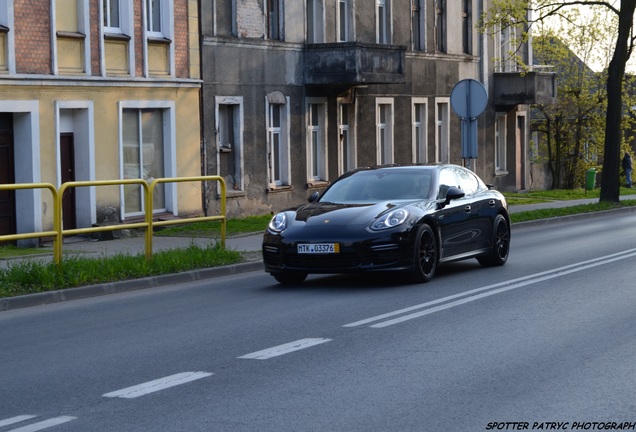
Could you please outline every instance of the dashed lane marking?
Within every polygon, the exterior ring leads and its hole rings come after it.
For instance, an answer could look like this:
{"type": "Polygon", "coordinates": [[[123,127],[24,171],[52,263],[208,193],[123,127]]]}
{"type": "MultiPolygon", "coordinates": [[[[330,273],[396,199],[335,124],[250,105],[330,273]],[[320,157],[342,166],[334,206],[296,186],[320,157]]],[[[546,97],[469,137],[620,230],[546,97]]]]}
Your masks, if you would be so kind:
{"type": "Polygon", "coordinates": [[[238,357],[240,359],[253,359],[262,360],[286,354],[300,350],[331,341],[331,339],[321,338],[304,338],[296,341],[266,349],[242,356],[238,357]]]}
{"type": "Polygon", "coordinates": [[[211,376],[213,373],[203,372],[183,372],[144,383],[108,393],[104,394],[103,397],[122,398],[130,399],[135,398],[176,386],[211,376]]]}

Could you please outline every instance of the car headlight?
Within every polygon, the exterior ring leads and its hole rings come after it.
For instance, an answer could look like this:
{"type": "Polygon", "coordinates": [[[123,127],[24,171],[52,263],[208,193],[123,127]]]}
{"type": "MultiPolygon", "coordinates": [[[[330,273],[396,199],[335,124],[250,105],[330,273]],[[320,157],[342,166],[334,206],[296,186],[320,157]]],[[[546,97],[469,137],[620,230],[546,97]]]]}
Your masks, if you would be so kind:
{"type": "Polygon", "coordinates": [[[269,229],[274,232],[281,232],[286,229],[287,225],[287,218],[286,213],[282,212],[277,214],[271,219],[271,220],[268,226],[269,229]]]}
{"type": "Polygon", "coordinates": [[[370,227],[373,230],[382,230],[392,228],[398,226],[406,221],[409,214],[407,210],[403,209],[399,209],[390,212],[382,216],[373,222],[370,227]]]}

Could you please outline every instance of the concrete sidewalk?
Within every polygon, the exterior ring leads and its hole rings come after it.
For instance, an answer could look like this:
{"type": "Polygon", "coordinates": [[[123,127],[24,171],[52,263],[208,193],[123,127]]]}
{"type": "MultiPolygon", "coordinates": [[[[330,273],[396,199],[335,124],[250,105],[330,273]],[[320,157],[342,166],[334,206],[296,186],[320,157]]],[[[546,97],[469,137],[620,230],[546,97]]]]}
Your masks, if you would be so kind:
{"type": "MultiPolygon", "coordinates": [[[[229,266],[184,272],[178,274],[152,277],[137,280],[123,281],[9,298],[0,298],[0,311],[57,302],[61,301],[147,288],[170,284],[199,280],[213,277],[224,276],[246,272],[263,270],[261,247],[263,232],[226,238],[226,248],[244,253],[246,262],[229,266]]],[[[74,256],[99,258],[120,254],[136,255],[145,253],[145,236],[139,235],[104,241],[92,241],[86,236],[65,237],[62,250],[64,259],[74,256]]],[[[153,253],[164,250],[185,248],[194,243],[201,246],[213,244],[218,240],[210,238],[167,237],[153,236],[153,253]]],[[[598,198],[564,201],[554,201],[535,204],[509,206],[511,214],[527,211],[550,208],[558,208],[598,202],[598,198]]],[[[22,260],[37,260],[41,262],[51,262],[53,257],[53,243],[42,246],[42,254],[31,255],[5,259],[0,259],[0,268],[5,268],[22,260]]],[[[620,199],[636,199],[635,195],[623,197],[620,199]]],[[[636,207],[616,210],[636,211],[636,207]]],[[[548,223],[543,220],[538,223],[548,223]]]]}

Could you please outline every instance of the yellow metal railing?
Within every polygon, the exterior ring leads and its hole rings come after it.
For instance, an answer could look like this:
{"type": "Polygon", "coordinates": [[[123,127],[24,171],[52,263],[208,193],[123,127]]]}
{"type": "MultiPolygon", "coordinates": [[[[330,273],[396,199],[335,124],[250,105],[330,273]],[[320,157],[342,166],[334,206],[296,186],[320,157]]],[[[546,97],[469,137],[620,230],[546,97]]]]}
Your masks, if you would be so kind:
{"type": "Polygon", "coordinates": [[[82,181],[66,182],[57,190],[53,185],[46,183],[32,183],[0,185],[0,190],[35,189],[47,188],[52,192],[54,203],[53,231],[47,231],[7,235],[0,235],[0,242],[35,238],[54,237],[53,256],[55,264],[61,263],[63,239],[64,235],[71,235],[120,230],[124,228],[143,228],[145,232],[145,256],[147,261],[152,260],[153,230],[154,226],[172,225],[206,221],[221,221],[221,246],[225,248],[226,232],[226,185],[224,179],[219,176],[195,176],[193,177],[165,178],[154,179],[149,183],[142,179],[109,180],[103,181],[82,181]],[[62,226],[62,199],[65,191],[70,188],[101,186],[112,186],[114,185],[140,185],[144,191],[144,222],[132,223],[121,225],[113,225],[85,228],[68,229],[64,230],[62,226]],[[161,183],[190,182],[196,181],[218,181],[221,187],[221,202],[220,215],[191,218],[178,219],[167,221],[153,221],[153,201],[155,186],[161,183]]]}

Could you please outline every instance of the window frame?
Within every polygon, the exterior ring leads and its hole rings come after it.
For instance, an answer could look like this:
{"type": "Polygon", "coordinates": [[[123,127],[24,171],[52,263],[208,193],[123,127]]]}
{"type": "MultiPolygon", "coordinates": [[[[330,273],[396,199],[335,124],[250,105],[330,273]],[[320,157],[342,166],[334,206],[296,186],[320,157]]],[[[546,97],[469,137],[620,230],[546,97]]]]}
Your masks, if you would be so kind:
{"type": "Polygon", "coordinates": [[[3,2],[0,2],[0,26],[6,27],[6,31],[4,34],[4,38],[6,42],[5,50],[6,62],[6,71],[12,75],[16,74],[15,43],[15,37],[14,6],[14,0],[7,0],[3,2]]]}
{"type": "Polygon", "coordinates": [[[267,145],[266,160],[266,164],[268,176],[268,185],[271,190],[279,188],[291,187],[291,175],[290,148],[289,144],[290,140],[290,98],[287,96],[284,103],[276,103],[272,102],[266,97],[265,102],[266,116],[266,129],[267,135],[266,139],[267,145]],[[280,119],[280,126],[271,126],[272,120],[273,109],[279,109],[280,119]],[[278,160],[274,160],[274,144],[272,138],[275,132],[279,138],[278,160]],[[280,178],[274,178],[277,170],[280,178]]]}
{"type": "Polygon", "coordinates": [[[306,155],[307,153],[307,181],[309,185],[328,181],[328,156],[327,133],[327,119],[328,113],[327,98],[306,98],[305,109],[306,155]]]}
{"type": "Polygon", "coordinates": [[[494,125],[494,147],[495,153],[494,161],[496,174],[500,175],[507,174],[507,144],[506,146],[507,138],[507,113],[496,113],[494,125]]]}
{"type": "Polygon", "coordinates": [[[462,48],[464,54],[473,55],[473,36],[474,32],[473,23],[473,9],[472,0],[462,0],[462,48]]]}
{"type": "Polygon", "coordinates": [[[436,11],[435,22],[435,46],[437,52],[446,53],[448,50],[447,39],[448,27],[447,0],[435,0],[436,11]]]}
{"type": "Polygon", "coordinates": [[[344,102],[344,99],[338,99],[337,103],[338,127],[338,175],[341,175],[350,170],[354,169],[357,165],[356,131],[355,120],[355,103],[344,102]],[[343,120],[343,112],[345,109],[347,113],[347,123],[345,124],[343,120]],[[347,138],[345,141],[343,137],[347,138]],[[345,146],[347,151],[345,153],[345,146]]]}
{"type": "Polygon", "coordinates": [[[348,42],[351,38],[353,33],[349,28],[350,23],[352,21],[349,15],[350,13],[351,5],[349,4],[349,0],[338,0],[336,3],[336,42],[348,42]]]}
{"type": "Polygon", "coordinates": [[[412,98],[412,162],[417,163],[428,163],[428,147],[427,143],[428,131],[428,98],[412,98]],[[421,118],[417,119],[417,106],[421,107],[420,114],[421,118]]]}
{"type": "MultiPolygon", "coordinates": [[[[162,117],[163,149],[163,165],[164,177],[168,178],[177,176],[176,160],[176,105],[174,101],[164,100],[146,101],[148,100],[131,100],[118,102],[118,111],[119,115],[118,128],[120,178],[124,180],[124,177],[123,113],[125,109],[130,109],[139,111],[148,109],[161,110],[163,115],[162,117]]],[[[177,187],[176,183],[168,183],[164,185],[164,198],[165,208],[160,210],[153,210],[153,212],[162,211],[172,212],[174,215],[178,215],[178,200],[177,187]]],[[[126,213],[124,200],[125,196],[124,189],[124,185],[120,185],[120,205],[121,213],[124,217],[142,214],[144,204],[142,199],[142,213],[134,212],[126,213]]]]}
{"type": "Polygon", "coordinates": [[[411,18],[412,50],[414,51],[425,52],[427,40],[426,33],[426,0],[412,0],[411,9],[411,18]]]}
{"type": "Polygon", "coordinates": [[[435,155],[435,162],[450,163],[450,98],[435,98],[435,155]]]}
{"type": "Polygon", "coordinates": [[[395,158],[394,151],[394,98],[376,98],[376,163],[379,165],[394,163],[395,158]],[[385,120],[381,119],[384,113],[385,120]]]}
{"type": "Polygon", "coordinates": [[[325,43],[325,13],[324,0],[307,0],[306,5],[307,35],[307,43],[325,43]]]}
{"type": "Polygon", "coordinates": [[[283,0],[266,0],[266,7],[265,11],[266,21],[266,39],[271,40],[284,40],[283,13],[283,0]]]}
{"type": "Polygon", "coordinates": [[[391,8],[392,2],[391,0],[376,0],[376,43],[380,44],[389,45],[392,43],[392,12],[391,8]]]}
{"type": "MultiPolygon", "coordinates": [[[[244,164],[244,101],[242,96],[215,96],[215,130],[219,132],[216,135],[216,147],[219,153],[223,153],[227,151],[231,152],[233,161],[235,182],[233,187],[228,186],[227,192],[229,196],[233,193],[240,193],[245,191],[245,184],[244,179],[245,175],[244,164]],[[225,148],[221,140],[224,134],[221,110],[222,106],[233,106],[233,113],[232,124],[234,141],[231,148],[225,148]],[[236,175],[237,171],[240,179],[236,182],[236,175]]],[[[217,159],[217,173],[221,173],[220,155],[217,159]]],[[[220,185],[217,184],[217,192],[220,193],[220,185]]]]}
{"type": "Polygon", "coordinates": [[[102,27],[106,33],[120,34],[124,34],[123,25],[123,16],[124,6],[127,0],[102,0],[102,27]],[[111,25],[111,16],[110,5],[115,2],[118,6],[118,18],[119,22],[115,26],[111,25]],[[105,13],[108,9],[109,13],[105,13]]]}

